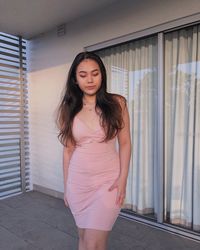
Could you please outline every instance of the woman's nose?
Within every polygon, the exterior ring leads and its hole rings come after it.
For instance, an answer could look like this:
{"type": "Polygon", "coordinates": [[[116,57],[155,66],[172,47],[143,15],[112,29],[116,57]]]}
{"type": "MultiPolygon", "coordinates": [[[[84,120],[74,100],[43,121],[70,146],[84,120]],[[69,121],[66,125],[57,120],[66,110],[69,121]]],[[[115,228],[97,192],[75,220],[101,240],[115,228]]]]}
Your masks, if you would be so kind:
{"type": "Polygon", "coordinates": [[[88,77],[88,82],[93,82],[93,78],[90,74],[88,77]]]}

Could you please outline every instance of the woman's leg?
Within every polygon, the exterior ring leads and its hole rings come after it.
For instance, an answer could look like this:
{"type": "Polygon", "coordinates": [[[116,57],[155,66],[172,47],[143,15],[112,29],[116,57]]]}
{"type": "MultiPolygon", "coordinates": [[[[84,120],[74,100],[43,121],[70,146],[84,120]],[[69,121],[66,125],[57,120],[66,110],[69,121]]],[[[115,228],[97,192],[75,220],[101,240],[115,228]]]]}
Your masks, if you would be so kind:
{"type": "Polygon", "coordinates": [[[78,250],[85,250],[84,245],[84,241],[83,243],[84,238],[84,234],[85,230],[84,228],[79,228],[78,226],[77,230],[78,228],[79,241],[78,250]]]}
{"type": "Polygon", "coordinates": [[[110,232],[111,231],[105,231],[101,230],[91,229],[85,228],[83,239],[83,244],[85,248],[84,250],[106,250],[108,237],[110,232]]]}

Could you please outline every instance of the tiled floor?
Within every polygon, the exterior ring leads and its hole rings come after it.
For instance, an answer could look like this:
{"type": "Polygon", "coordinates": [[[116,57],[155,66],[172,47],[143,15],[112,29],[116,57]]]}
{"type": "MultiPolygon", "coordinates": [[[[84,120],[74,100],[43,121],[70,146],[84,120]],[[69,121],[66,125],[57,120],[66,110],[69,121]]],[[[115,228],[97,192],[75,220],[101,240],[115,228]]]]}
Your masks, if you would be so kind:
{"type": "MultiPolygon", "coordinates": [[[[77,250],[78,238],[76,227],[73,218],[69,209],[64,206],[64,201],[35,191],[30,192],[6,199],[0,201],[0,249],[3,250],[35,250],[39,249],[50,250],[77,250]]],[[[200,243],[177,236],[171,234],[145,225],[118,217],[110,236],[108,244],[108,250],[187,250],[200,250],[200,243]]]]}

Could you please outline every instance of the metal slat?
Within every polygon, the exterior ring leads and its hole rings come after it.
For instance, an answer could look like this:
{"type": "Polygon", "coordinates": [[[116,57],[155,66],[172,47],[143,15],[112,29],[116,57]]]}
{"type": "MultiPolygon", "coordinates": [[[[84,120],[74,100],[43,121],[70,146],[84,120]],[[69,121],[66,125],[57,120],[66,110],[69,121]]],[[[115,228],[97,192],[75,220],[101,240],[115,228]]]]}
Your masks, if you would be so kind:
{"type": "Polygon", "coordinates": [[[20,164],[17,165],[9,166],[3,167],[5,168],[1,167],[3,168],[0,167],[0,177],[1,175],[1,174],[15,172],[13,171],[20,170],[20,164]]]}
{"type": "MultiPolygon", "coordinates": [[[[11,45],[11,46],[19,48],[19,44],[14,43],[0,39],[0,43],[7,45],[11,45]]],[[[26,49],[26,47],[24,46],[21,47],[24,49],[26,49]]]]}
{"type": "Polygon", "coordinates": [[[18,166],[10,168],[4,169],[0,169],[0,175],[2,178],[3,174],[15,172],[20,170],[20,165],[18,165],[18,166]]]}
{"type": "MultiPolygon", "coordinates": [[[[19,55],[11,54],[13,53],[3,52],[2,50],[1,55],[3,55],[9,57],[20,59],[20,56],[19,55]]],[[[26,61],[26,57],[22,57],[24,61],[25,59],[26,61]]]]}
{"type": "Polygon", "coordinates": [[[4,62],[9,62],[14,63],[18,65],[19,63],[20,62],[16,60],[6,59],[2,57],[1,59],[0,57],[1,62],[6,63],[4,62]]]}
{"type": "Polygon", "coordinates": [[[5,33],[0,32],[0,39],[2,37],[16,41],[18,41],[18,38],[13,36],[14,35],[10,35],[5,33]]]}
{"type": "Polygon", "coordinates": [[[26,50],[25,41],[20,37],[11,37],[8,35],[0,33],[0,48],[3,50],[0,57],[0,67],[2,67],[1,71],[0,80],[0,132],[0,199],[12,196],[19,193],[24,192],[30,189],[30,165],[29,152],[28,109],[27,101],[28,93],[26,67],[26,50]]]}
{"type": "Polygon", "coordinates": [[[2,181],[1,182],[0,188],[0,192],[4,190],[9,190],[14,188],[12,187],[20,187],[21,183],[21,181],[20,177],[16,177],[14,178],[2,181]]]}
{"type": "Polygon", "coordinates": [[[3,85],[8,84],[10,85],[13,86],[11,85],[15,86],[19,86],[20,82],[19,81],[11,82],[7,81],[9,82],[4,81],[0,81],[1,86],[2,85],[5,84],[3,85]]]}
{"type": "MultiPolygon", "coordinates": [[[[9,99],[12,99],[13,96],[15,99],[12,100],[16,100],[20,96],[18,94],[15,94],[15,93],[3,93],[4,92],[0,93],[0,96],[2,96],[2,98],[9,98],[9,99]]],[[[1,97],[0,97],[1,98],[1,97]]]]}
{"type": "Polygon", "coordinates": [[[19,94],[11,93],[13,94],[10,93],[0,92],[0,96],[4,96],[2,95],[7,96],[11,97],[10,96],[20,97],[20,95],[19,94]]]}
{"type": "MultiPolygon", "coordinates": [[[[13,135],[19,135],[19,133],[15,132],[10,132],[6,133],[0,132],[0,136],[4,136],[8,135],[6,136],[13,135]]],[[[16,137],[15,136],[15,138],[16,138],[16,137]]]]}
{"type": "Polygon", "coordinates": [[[11,99],[13,98],[1,98],[0,96],[0,102],[20,102],[20,100],[15,98],[11,99]]]}
{"type": "Polygon", "coordinates": [[[15,50],[12,48],[8,47],[0,46],[1,49],[5,49],[11,51],[19,53],[19,50],[15,50]]]}
{"type": "Polygon", "coordinates": [[[15,142],[11,143],[2,143],[1,142],[0,147],[4,148],[2,147],[13,146],[18,146],[19,148],[19,143],[15,142]]]}
{"type": "Polygon", "coordinates": [[[15,157],[19,157],[19,151],[18,153],[6,154],[0,154],[0,159],[3,159],[15,157]]]}
{"type": "Polygon", "coordinates": [[[11,103],[13,104],[6,102],[8,104],[4,104],[4,102],[2,105],[0,101],[0,106],[4,108],[5,108],[5,110],[9,108],[14,108],[12,109],[17,110],[15,109],[21,105],[17,105],[15,102],[15,104],[11,103]]]}
{"type": "MultiPolygon", "coordinates": [[[[18,66],[15,66],[10,64],[2,63],[0,63],[0,66],[8,68],[19,69],[21,68],[18,66]]],[[[27,70],[24,66],[22,69],[25,71],[27,70]]]]}
{"type": "Polygon", "coordinates": [[[18,69],[17,71],[10,71],[3,69],[1,69],[2,74],[3,73],[14,74],[19,74],[19,73],[18,69]]]}
{"type": "Polygon", "coordinates": [[[16,189],[4,192],[0,192],[0,200],[11,197],[15,195],[20,194],[22,193],[21,188],[18,188],[16,189]]]}
{"type": "Polygon", "coordinates": [[[14,110],[0,110],[0,113],[20,113],[20,111],[14,110]]]}
{"type": "Polygon", "coordinates": [[[20,124],[20,121],[1,121],[1,124],[7,124],[5,125],[10,124],[20,124]]]}
{"type": "Polygon", "coordinates": [[[0,117],[0,118],[7,119],[20,119],[20,117],[18,116],[2,116],[4,117],[0,117]]]}
{"type": "MultiPolygon", "coordinates": [[[[19,91],[19,88],[9,87],[0,86],[0,90],[4,90],[13,91],[19,91]]],[[[1,77],[1,76],[0,75],[0,77],[1,77]]]]}
{"type": "Polygon", "coordinates": [[[4,159],[4,160],[0,162],[0,167],[3,168],[4,168],[8,166],[13,166],[21,164],[20,163],[20,159],[16,160],[15,158],[14,160],[8,159],[4,159]]]}
{"type": "Polygon", "coordinates": [[[6,79],[15,80],[19,80],[19,77],[15,77],[11,76],[0,75],[0,79],[6,79]]]}
{"type": "Polygon", "coordinates": [[[17,189],[21,189],[20,185],[21,187],[20,182],[16,183],[16,184],[9,187],[2,189],[4,188],[0,189],[0,193],[3,194],[10,192],[9,193],[11,192],[12,194],[14,190],[15,191],[17,189]]]}
{"type": "Polygon", "coordinates": [[[3,181],[7,179],[7,178],[11,178],[12,177],[13,178],[14,176],[14,178],[20,174],[20,167],[18,170],[10,173],[4,173],[0,175],[0,180],[3,181]]]}
{"type": "Polygon", "coordinates": [[[13,127],[1,128],[0,127],[1,131],[5,131],[5,133],[15,132],[19,132],[20,128],[20,126],[16,128],[16,127],[11,128],[13,127]]]}

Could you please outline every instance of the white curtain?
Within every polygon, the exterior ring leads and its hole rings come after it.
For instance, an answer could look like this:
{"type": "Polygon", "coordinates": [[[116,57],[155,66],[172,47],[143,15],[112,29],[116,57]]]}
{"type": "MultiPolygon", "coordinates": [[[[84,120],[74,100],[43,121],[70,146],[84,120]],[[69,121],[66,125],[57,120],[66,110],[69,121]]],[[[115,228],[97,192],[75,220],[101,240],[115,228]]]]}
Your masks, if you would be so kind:
{"type": "Polygon", "coordinates": [[[142,39],[126,44],[106,49],[102,51],[98,52],[106,66],[108,78],[108,87],[110,92],[114,93],[118,93],[127,98],[131,125],[131,137],[133,149],[127,185],[126,196],[124,208],[131,210],[139,214],[144,214],[156,217],[158,200],[157,177],[156,175],[158,166],[157,161],[157,156],[158,152],[157,147],[157,124],[158,120],[157,115],[158,114],[157,109],[158,90],[157,81],[157,37],[152,37],[150,38],[142,39]]]}
{"type": "Polygon", "coordinates": [[[165,36],[165,195],[165,220],[171,223],[183,226],[198,231],[200,230],[200,25],[191,27],[168,33],[165,36]]]}

